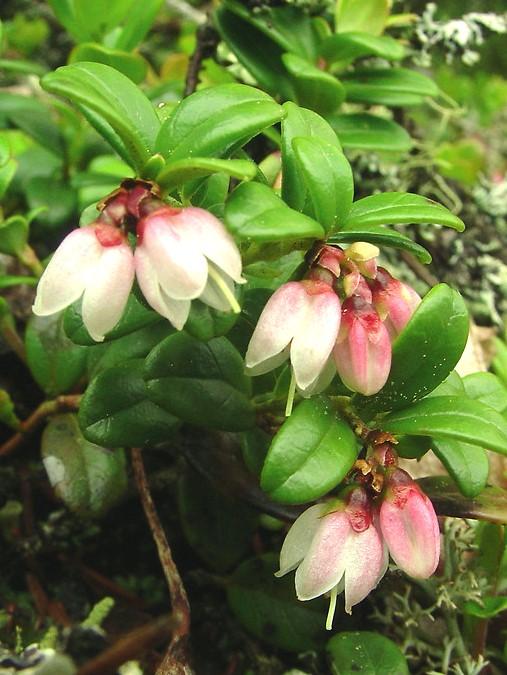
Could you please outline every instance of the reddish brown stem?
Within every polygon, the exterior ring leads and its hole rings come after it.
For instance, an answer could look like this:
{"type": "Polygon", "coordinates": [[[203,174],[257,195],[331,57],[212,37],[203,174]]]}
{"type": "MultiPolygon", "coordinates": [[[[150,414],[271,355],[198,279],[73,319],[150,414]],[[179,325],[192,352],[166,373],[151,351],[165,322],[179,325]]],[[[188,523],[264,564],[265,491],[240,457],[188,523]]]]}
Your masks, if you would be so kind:
{"type": "Polygon", "coordinates": [[[190,608],[186,592],[177,568],[173,559],[170,547],[159,519],[149,488],[140,448],[132,448],[132,464],[135,482],[140,495],[140,499],[156,545],[159,557],[169,589],[171,600],[174,629],[171,641],[162,663],[157,671],[157,675],[180,675],[187,674],[192,672],[188,662],[187,649],[187,644],[190,628],[190,608]]]}

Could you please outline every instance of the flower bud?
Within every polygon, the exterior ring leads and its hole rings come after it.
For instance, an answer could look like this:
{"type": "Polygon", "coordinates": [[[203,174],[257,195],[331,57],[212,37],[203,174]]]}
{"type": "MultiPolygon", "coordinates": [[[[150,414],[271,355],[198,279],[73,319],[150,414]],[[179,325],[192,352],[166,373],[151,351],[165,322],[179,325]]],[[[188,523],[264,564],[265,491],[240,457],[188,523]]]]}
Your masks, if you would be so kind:
{"type": "Polygon", "coordinates": [[[352,296],[343,302],[341,326],[334,352],[334,356],[338,372],[345,385],[354,391],[367,395],[375,394],[383,387],[388,377],[391,365],[391,342],[386,328],[372,305],[359,296],[352,296]]]}
{"type": "Polygon", "coordinates": [[[385,322],[387,328],[392,338],[395,338],[403,329],[408,322],[421,300],[420,296],[410,287],[396,279],[384,268],[378,268],[376,278],[370,284],[372,291],[373,304],[381,317],[385,322]]]}
{"type": "Polygon", "coordinates": [[[377,270],[377,262],[376,260],[380,253],[380,251],[377,246],[366,242],[355,242],[344,251],[346,258],[354,263],[357,267],[361,274],[368,278],[373,279],[375,278],[377,270]]]}
{"type": "Polygon", "coordinates": [[[415,578],[426,579],[434,573],[438,565],[440,552],[440,535],[438,521],[432,503],[407,473],[401,469],[395,468],[388,472],[385,493],[380,509],[380,527],[391,556],[397,565],[409,575],[415,578]]]}

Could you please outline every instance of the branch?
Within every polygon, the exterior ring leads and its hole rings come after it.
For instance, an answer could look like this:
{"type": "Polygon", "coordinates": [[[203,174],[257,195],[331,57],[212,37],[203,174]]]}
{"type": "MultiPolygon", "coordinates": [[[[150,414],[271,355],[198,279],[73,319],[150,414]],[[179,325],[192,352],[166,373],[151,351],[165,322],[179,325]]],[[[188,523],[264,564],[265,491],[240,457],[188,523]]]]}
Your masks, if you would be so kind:
{"type": "Polygon", "coordinates": [[[174,562],[169,544],[162,527],[150,492],[140,448],[132,448],[132,464],[135,482],[139,493],[144,512],[156,544],[160,561],[168,584],[171,600],[174,628],[171,641],[162,663],[157,671],[157,675],[184,675],[192,672],[188,663],[187,652],[187,644],[190,628],[190,608],[186,592],[177,568],[174,562]]]}
{"type": "Polygon", "coordinates": [[[201,68],[203,60],[213,55],[220,39],[218,34],[212,25],[209,17],[206,22],[197,29],[196,36],[196,45],[193,53],[191,57],[187,73],[184,92],[184,97],[188,96],[196,90],[199,80],[199,72],[201,68]]]}

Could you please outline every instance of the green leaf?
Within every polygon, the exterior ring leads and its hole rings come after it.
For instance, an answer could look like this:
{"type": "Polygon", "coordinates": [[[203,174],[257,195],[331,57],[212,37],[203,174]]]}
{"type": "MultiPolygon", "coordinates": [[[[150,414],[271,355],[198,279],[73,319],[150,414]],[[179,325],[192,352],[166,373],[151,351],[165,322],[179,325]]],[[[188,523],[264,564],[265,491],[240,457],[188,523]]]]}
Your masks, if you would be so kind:
{"type": "Polygon", "coordinates": [[[145,378],[150,399],[172,414],[186,422],[200,426],[231,431],[245,430],[253,426],[255,418],[254,411],[249,399],[249,381],[244,372],[244,365],[241,356],[225,337],[216,338],[204,343],[182,332],[168,337],[151,351],[146,361],[145,378]]]}
{"type": "Polygon", "coordinates": [[[145,78],[147,73],[148,63],[138,54],[133,54],[117,49],[113,49],[100,44],[86,42],[79,45],[74,48],[69,56],[68,63],[71,64],[81,62],[91,62],[100,63],[109,66],[122,73],[135,83],[141,83],[145,78]]]}
{"type": "Polygon", "coordinates": [[[347,224],[336,233],[329,238],[329,243],[351,243],[359,241],[365,241],[380,246],[384,246],[396,248],[408,251],[425,264],[429,264],[432,259],[430,253],[423,247],[405,235],[381,225],[362,225],[356,226],[347,224]]]}
{"type": "Polygon", "coordinates": [[[130,165],[140,171],[153,152],[160,125],[157,115],[151,103],[130,79],[107,65],[89,62],[83,62],[61,67],[45,76],[41,81],[43,88],[51,93],[68,98],[75,106],[83,112],[98,132],[104,135],[104,130],[111,128],[126,149],[130,165]]]}
{"type": "Polygon", "coordinates": [[[438,514],[453,517],[477,519],[500,524],[507,522],[507,491],[501,488],[493,487],[487,487],[478,495],[472,499],[463,496],[451,478],[446,476],[430,476],[417,481],[425,493],[431,500],[438,514]]]}
{"type": "Polygon", "coordinates": [[[432,449],[432,439],[427,437],[420,436],[422,437],[404,435],[399,437],[396,449],[397,454],[405,459],[420,459],[428,452],[432,449]]]}
{"type": "Polygon", "coordinates": [[[245,561],[238,567],[230,578],[227,588],[227,602],[240,623],[254,636],[271,645],[292,652],[299,652],[318,649],[323,641],[326,610],[326,603],[322,598],[304,603],[298,601],[295,596],[294,581],[291,574],[277,580],[273,574],[278,568],[276,555],[266,554],[261,557],[245,561]]]}
{"type": "Polygon", "coordinates": [[[179,420],[151,401],[148,396],[146,384],[143,377],[144,369],[144,359],[134,359],[102,371],[91,381],[81,401],[79,413],[79,421],[83,434],[89,441],[110,447],[133,446],[140,446],[162,442],[168,440],[179,426],[179,420]]]}
{"type": "Polygon", "coordinates": [[[20,421],[15,413],[15,407],[9,394],[5,389],[0,389],[0,423],[16,430],[20,427],[20,421]]]}
{"type": "Polygon", "coordinates": [[[405,55],[405,51],[403,45],[396,40],[388,36],[377,36],[369,34],[365,32],[340,32],[328,37],[323,41],[320,47],[320,54],[328,63],[343,62],[348,62],[366,56],[376,56],[388,60],[401,60],[405,55]]]}
{"type": "Polygon", "coordinates": [[[412,148],[412,140],[406,130],[394,121],[366,113],[348,113],[346,114],[335,114],[328,117],[328,121],[336,133],[343,147],[368,151],[393,152],[406,153],[412,148]]]}
{"type": "Polygon", "coordinates": [[[389,639],[378,633],[363,631],[343,632],[333,636],[327,643],[327,651],[331,664],[331,672],[335,675],[349,675],[354,672],[363,675],[410,675],[406,659],[397,645],[389,639]]]}
{"type": "Polygon", "coordinates": [[[295,158],[299,171],[300,176],[304,181],[312,207],[311,215],[328,231],[337,228],[345,222],[352,205],[354,189],[352,170],[348,161],[341,150],[332,144],[315,137],[295,137],[292,143],[295,158]]]}
{"type": "Polygon", "coordinates": [[[90,36],[86,24],[82,26],[77,19],[75,13],[74,4],[74,0],[48,0],[48,4],[51,6],[56,17],[69,34],[78,42],[87,40],[90,36]]]}
{"type": "Polygon", "coordinates": [[[374,35],[379,35],[383,30],[390,13],[390,4],[389,0],[337,0],[335,18],[337,33],[356,31],[364,32],[374,35]]]}
{"type": "Polygon", "coordinates": [[[467,340],[469,323],[467,310],[463,300],[458,293],[445,284],[439,284],[429,291],[402,332],[393,343],[392,362],[390,374],[384,387],[374,396],[366,397],[358,395],[354,397],[355,403],[365,412],[399,409],[425,396],[439,385],[455,367],[464,349],[467,340]]]}
{"type": "Polygon", "coordinates": [[[18,165],[17,161],[13,159],[9,159],[4,165],[0,167],[0,199],[2,199],[6,193],[16,173],[18,165]]]}
{"type": "Polygon", "coordinates": [[[121,22],[129,11],[131,6],[135,4],[135,0],[72,0],[75,18],[77,22],[80,26],[85,27],[88,33],[94,40],[99,41],[121,22]]]}
{"type": "Polygon", "coordinates": [[[463,377],[463,384],[467,397],[478,400],[501,413],[507,410],[507,389],[503,384],[499,378],[492,373],[484,372],[478,372],[463,377]]]}
{"type": "MultiPolygon", "coordinates": [[[[139,291],[134,291],[129,297],[126,307],[122,316],[118,323],[105,337],[105,341],[113,340],[138,330],[143,327],[160,321],[160,315],[147,307],[145,303],[141,298],[139,291]]],[[[97,344],[90,336],[83,323],[81,311],[81,300],[78,300],[67,308],[64,313],[64,330],[69,339],[76,344],[91,346],[97,344]]]]}
{"type": "Polygon", "coordinates": [[[164,168],[158,175],[156,179],[158,185],[163,189],[169,192],[189,181],[216,173],[223,173],[243,181],[253,180],[257,173],[257,167],[254,162],[239,159],[235,160],[226,159],[224,160],[207,157],[196,157],[173,161],[169,161],[164,168]]]}
{"type": "Polygon", "coordinates": [[[354,203],[350,212],[347,222],[347,226],[383,225],[392,224],[437,224],[450,227],[459,231],[463,231],[464,227],[462,220],[441,205],[425,197],[411,193],[393,192],[387,192],[366,197],[354,203]]]}
{"type": "Polygon", "coordinates": [[[225,312],[214,309],[195,299],[192,303],[190,313],[185,326],[185,331],[194,337],[202,341],[207,341],[215,337],[219,337],[226,334],[237,321],[238,315],[231,312],[225,312]]]}
{"type": "Polygon", "coordinates": [[[341,482],[356,460],[358,451],[356,439],[348,424],[339,417],[326,397],[321,396],[305,400],[299,404],[274,437],[261,474],[261,487],[275,500],[283,503],[296,504],[304,503],[319,498],[341,482]]]}
{"type": "Polygon", "coordinates": [[[28,181],[26,188],[26,195],[29,207],[33,210],[39,210],[35,220],[38,224],[53,230],[67,224],[75,216],[77,204],[77,197],[76,192],[72,186],[67,182],[57,180],[52,176],[35,176],[28,181]]]}
{"type": "Polygon", "coordinates": [[[467,398],[456,396],[439,396],[426,398],[404,409],[391,413],[380,421],[381,428],[392,433],[432,436],[434,439],[455,440],[490,449],[507,455],[507,422],[499,413],[478,401],[473,401],[467,398]]]}
{"type": "Polygon", "coordinates": [[[315,66],[305,59],[293,54],[287,53],[282,55],[282,60],[292,80],[295,93],[295,100],[302,106],[309,108],[323,115],[335,112],[345,98],[345,90],[343,86],[335,77],[315,66]]]}
{"type": "Polygon", "coordinates": [[[31,286],[36,286],[38,282],[38,278],[34,277],[17,275],[0,275],[0,289],[7,288],[14,286],[23,284],[31,286]]]}
{"type": "Polygon", "coordinates": [[[495,338],[494,343],[495,355],[492,362],[492,368],[504,385],[507,387],[507,344],[498,338],[495,338]]]}
{"type": "Polygon", "coordinates": [[[63,329],[63,317],[62,312],[45,317],[32,316],[28,322],[25,334],[25,342],[28,366],[37,384],[51,397],[71,390],[85,373],[87,354],[88,350],[71,342],[66,336],[63,329]]]}
{"type": "Polygon", "coordinates": [[[286,240],[296,240],[308,238],[319,239],[325,237],[324,229],[314,220],[288,207],[268,186],[253,182],[242,184],[233,191],[226,202],[224,218],[228,228],[236,237],[257,242],[278,242],[286,240]]]}
{"type": "Polygon", "coordinates": [[[285,116],[282,122],[282,172],[283,176],[282,187],[282,197],[289,206],[299,211],[303,211],[309,199],[307,187],[303,178],[300,174],[300,169],[294,152],[293,141],[296,137],[312,137],[341,149],[340,145],[335,133],[328,123],[315,112],[302,108],[291,102],[287,102],[283,107],[285,116]]]}
{"type": "Polygon", "coordinates": [[[184,535],[190,545],[202,559],[217,571],[224,572],[240,561],[250,547],[257,520],[255,513],[242,502],[225,495],[219,491],[197,471],[187,467],[178,484],[178,509],[184,535]]]}
{"type": "Polygon", "coordinates": [[[41,102],[35,98],[9,92],[3,91],[0,94],[0,120],[4,119],[8,122],[26,133],[48,150],[59,156],[63,151],[63,141],[60,130],[52,118],[52,112],[41,102]]]}
{"type": "Polygon", "coordinates": [[[118,49],[129,51],[133,50],[143,39],[152,26],[163,0],[143,0],[143,2],[133,2],[129,8],[128,14],[123,21],[123,24],[113,45],[118,49]]]}
{"type": "Polygon", "coordinates": [[[481,598],[481,604],[475,601],[470,600],[465,602],[463,611],[467,615],[483,619],[490,619],[507,610],[507,597],[497,596],[486,596],[481,598]]]}
{"type": "Polygon", "coordinates": [[[266,128],[279,121],[283,114],[282,108],[269,96],[263,92],[250,86],[238,84],[225,84],[196,92],[182,101],[163,124],[158,135],[156,143],[156,151],[172,161],[193,157],[222,157],[227,156],[266,128]]]}
{"type": "Polygon", "coordinates": [[[20,255],[23,251],[27,243],[29,230],[29,224],[24,216],[15,215],[0,223],[0,252],[14,256],[20,255]]]}
{"type": "Polygon", "coordinates": [[[76,416],[72,414],[62,414],[52,418],[43,432],[41,444],[43,463],[50,482],[56,494],[71,511],[86,517],[100,517],[118,502],[125,494],[128,483],[125,455],[123,450],[111,451],[88,442],[81,434],[76,416]]]}
{"type": "Polygon", "coordinates": [[[440,438],[432,440],[432,448],[435,454],[444,465],[457,484],[461,492],[467,497],[474,497],[484,490],[487,483],[489,472],[489,461],[487,453],[484,449],[458,441],[440,438]]]}
{"type": "Polygon", "coordinates": [[[440,91],[434,81],[419,72],[402,68],[381,69],[377,68],[364,68],[342,74],[341,80],[345,89],[347,102],[392,106],[404,106],[417,105],[423,103],[426,97],[437,97],[440,91]]]}

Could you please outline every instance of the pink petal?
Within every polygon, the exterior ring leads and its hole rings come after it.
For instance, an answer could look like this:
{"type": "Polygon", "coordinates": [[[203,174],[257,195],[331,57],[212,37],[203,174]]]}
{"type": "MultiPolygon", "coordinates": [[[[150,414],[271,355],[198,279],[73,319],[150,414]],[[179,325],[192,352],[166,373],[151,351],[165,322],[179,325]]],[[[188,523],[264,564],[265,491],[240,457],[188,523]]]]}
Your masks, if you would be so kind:
{"type": "Polygon", "coordinates": [[[304,391],[316,381],[325,367],[336,341],[340,324],[341,313],[339,297],[331,289],[330,291],[308,296],[306,313],[297,330],[291,345],[290,356],[298,388],[304,391]]]}
{"type": "Polygon", "coordinates": [[[345,593],[345,610],[351,614],[351,608],[360,602],[376,587],[387,568],[387,559],[386,550],[379,531],[373,524],[362,532],[352,532],[346,542],[345,593]]]}
{"type": "Polygon", "coordinates": [[[132,251],[126,243],[120,245],[103,248],[101,257],[93,271],[93,275],[89,280],[83,296],[82,310],[83,322],[94,341],[100,342],[104,340],[104,336],[117,324],[123,314],[134,279],[134,261],[132,251]]]}
{"type": "Polygon", "coordinates": [[[283,543],[280,555],[280,570],[274,575],[280,577],[296,568],[305,556],[309,549],[313,538],[319,526],[321,517],[327,508],[324,504],[315,504],[304,511],[296,520],[291,527],[283,543]]]}
{"type": "Polygon", "coordinates": [[[103,249],[96,236],[92,227],[77,228],[67,235],[55,252],[44,272],[38,284],[37,293],[33,307],[33,312],[41,317],[60,311],[75,301],[82,295],[90,274],[100,259],[103,249]]]}
{"type": "Polygon", "coordinates": [[[352,531],[347,515],[343,512],[332,512],[322,518],[309,550],[300,566],[298,567],[295,578],[297,597],[301,600],[310,600],[329,591],[337,585],[344,574],[346,565],[345,544],[352,531]]]}
{"type": "Polygon", "coordinates": [[[208,274],[208,268],[206,260],[198,248],[191,245],[187,239],[171,224],[176,216],[158,215],[157,211],[146,219],[142,242],[138,247],[146,251],[157,273],[159,283],[169,297],[179,300],[189,300],[198,297],[204,289],[208,274]]]}
{"type": "Polygon", "coordinates": [[[280,287],[269,299],[260,317],[249,344],[246,356],[246,367],[251,370],[255,369],[255,374],[261,374],[271,370],[270,359],[279,356],[288,345],[296,333],[302,320],[304,320],[309,297],[300,282],[289,282],[280,287]]]}

